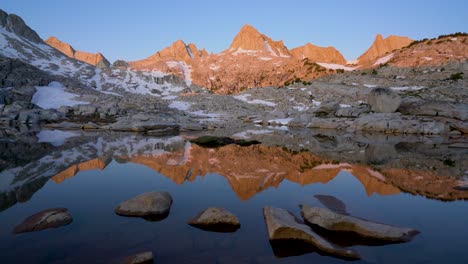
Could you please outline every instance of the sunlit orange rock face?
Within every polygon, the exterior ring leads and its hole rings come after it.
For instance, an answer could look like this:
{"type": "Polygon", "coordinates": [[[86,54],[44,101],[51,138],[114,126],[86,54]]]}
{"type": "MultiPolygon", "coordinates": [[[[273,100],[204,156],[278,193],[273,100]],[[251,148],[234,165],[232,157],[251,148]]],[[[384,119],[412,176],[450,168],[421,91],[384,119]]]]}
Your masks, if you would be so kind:
{"type": "Polygon", "coordinates": [[[468,58],[468,36],[457,36],[453,37],[449,36],[436,39],[423,41],[410,47],[399,50],[393,53],[394,54],[392,58],[389,62],[389,64],[397,67],[415,67],[436,66],[440,66],[450,62],[465,62],[468,58]]]}
{"type": "Polygon", "coordinates": [[[251,51],[262,52],[277,57],[292,57],[289,51],[282,41],[274,41],[267,36],[258,32],[255,28],[250,25],[246,24],[241,28],[240,32],[236,35],[229,48],[224,52],[236,52],[251,51]]]}
{"type": "Polygon", "coordinates": [[[294,58],[302,59],[307,58],[312,61],[319,62],[335,64],[341,64],[343,65],[347,63],[343,56],[338,50],[333,47],[321,47],[308,43],[306,45],[294,48],[290,52],[294,58]]]}
{"type": "MultiPolygon", "coordinates": [[[[195,84],[212,90],[218,93],[225,94],[236,93],[246,88],[276,86],[282,86],[295,80],[307,81],[334,72],[333,70],[327,70],[317,65],[309,65],[302,59],[317,56],[305,49],[306,56],[294,57],[282,41],[274,41],[251,26],[246,24],[236,36],[228,49],[219,54],[208,54],[204,49],[200,50],[193,44],[185,44],[182,40],[178,40],[168,47],[143,60],[129,62],[130,67],[134,69],[149,71],[155,70],[176,75],[182,78],[189,79],[195,84]]],[[[323,59],[326,55],[319,57],[324,62],[331,61],[323,59]]],[[[327,51],[332,54],[329,48],[324,48],[323,52],[327,51]]]]}
{"type": "MultiPolygon", "coordinates": [[[[230,145],[218,148],[210,149],[187,143],[188,144],[183,150],[156,155],[146,155],[122,156],[116,157],[121,161],[126,161],[143,165],[148,167],[179,184],[195,181],[197,177],[205,177],[209,174],[218,174],[227,180],[232,189],[241,200],[248,200],[260,192],[272,187],[277,188],[282,181],[286,180],[302,185],[320,183],[324,184],[330,182],[342,171],[347,171],[361,183],[367,195],[393,195],[398,194],[402,191],[435,199],[444,200],[451,200],[468,199],[468,192],[454,189],[458,184],[457,180],[452,177],[444,175],[436,175],[434,171],[429,171],[394,168],[382,168],[376,170],[368,166],[334,162],[330,160],[323,159],[308,152],[292,152],[280,147],[273,147],[262,145],[243,147],[236,145],[230,145]]],[[[59,183],[81,171],[89,169],[103,169],[106,165],[105,159],[94,159],[89,161],[74,165],[56,175],[51,179],[55,182],[59,183]]]]}
{"type": "Polygon", "coordinates": [[[95,54],[81,51],[76,51],[72,46],[67,43],[61,41],[53,36],[44,41],[50,46],[58,50],[69,57],[73,58],[80,61],[96,66],[103,67],[108,67],[110,64],[108,60],[100,53],[95,54]]]}
{"type": "Polygon", "coordinates": [[[358,64],[363,65],[370,64],[374,64],[377,59],[382,56],[388,53],[393,51],[404,47],[410,44],[410,43],[414,41],[406,37],[395,36],[391,35],[384,39],[382,35],[378,34],[370,48],[363,54],[358,58],[358,64]]]}

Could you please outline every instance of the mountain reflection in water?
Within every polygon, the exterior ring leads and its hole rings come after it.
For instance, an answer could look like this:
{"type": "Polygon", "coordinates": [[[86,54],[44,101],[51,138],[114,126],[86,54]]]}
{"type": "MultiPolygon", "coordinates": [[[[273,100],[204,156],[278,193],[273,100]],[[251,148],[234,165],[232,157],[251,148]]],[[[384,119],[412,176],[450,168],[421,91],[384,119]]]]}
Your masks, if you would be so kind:
{"type": "MultiPolygon", "coordinates": [[[[50,179],[56,183],[60,183],[82,171],[98,169],[102,170],[113,160],[122,163],[130,162],[146,166],[177,183],[182,184],[213,173],[225,177],[237,197],[242,200],[248,200],[260,192],[271,187],[277,188],[285,180],[302,185],[320,183],[324,184],[334,179],[339,172],[346,171],[359,180],[368,195],[394,195],[402,191],[441,200],[468,199],[468,192],[455,189],[463,175],[453,175],[453,172],[466,172],[465,149],[451,149],[428,144],[392,141],[362,144],[359,140],[350,143],[348,138],[320,134],[307,138],[315,141],[310,150],[291,150],[286,147],[262,144],[244,147],[233,144],[217,148],[204,148],[189,142],[186,136],[155,138],[132,135],[107,135],[94,134],[68,139],[67,144],[51,148],[49,143],[3,141],[2,160],[11,160],[20,155],[22,161],[16,166],[4,166],[0,174],[1,179],[0,192],[1,200],[0,209],[4,210],[19,202],[26,202],[50,179]],[[456,169],[438,156],[441,151],[452,151],[452,154],[445,152],[445,156],[455,157],[456,169]],[[344,146],[348,147],[347,151],[330,151],[344,146]],[[29,153],[27,149],[35,149],[34,153],[29,153]],[[426,168],[420,167],[423,160],[426,168]],[[27,155],[31,155],[31,160],[27,160],[27,155]]],[[[274,135],[261,135],[264,141],[278,142],[274,135]]]]}

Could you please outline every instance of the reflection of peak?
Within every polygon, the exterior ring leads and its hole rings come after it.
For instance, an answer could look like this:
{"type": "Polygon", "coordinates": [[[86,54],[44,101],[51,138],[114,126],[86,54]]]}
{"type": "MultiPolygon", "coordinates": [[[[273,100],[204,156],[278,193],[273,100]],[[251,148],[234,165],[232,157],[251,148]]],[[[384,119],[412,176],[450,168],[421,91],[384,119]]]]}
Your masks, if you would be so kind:
{"type": "Polygon", "coordinates": [[[91,160],[75,164],[64,170],[53,176],[53,177],[50,179],[56,183],[61,183],[65,180],[74,176],[79,172],[82,171],[93,170],[97,169],[102,170],[110,163],[111,159],[100,158],[96,158],[91,160]]]}
{"type": "MultiPolygon", "coordinates": [[[[245,147],[230,145],[214,149],[207,149],[191,144],[189,151],[182,150],[153,157],[145,155],[137,155],[129,158],[129,161],[147,166],[172,180],[178,184],[183,184],[186,180],[193,181],[199,176],[205,176],[211,173],[218,174],[226,178],[232,189],[241,200],[248,200],[260,192],[271,187],[277,187],[284,179],[303,185],[318,183],[326,183],[334,179],[339,172],[344,169],[352,169],[353,176],[355,167],[347,163],[339,164],[330,164],[316,156],[306,152],[296,154],[286,151],[279,147],[272,147],[261,145],[245,147]]],[[[365,170],[361,171],[357,166],[357,177],[365,188],[368,194],[377,193],[383,195],[399,193],[399,189],[375,178],[372,174],[365,170]]]]}

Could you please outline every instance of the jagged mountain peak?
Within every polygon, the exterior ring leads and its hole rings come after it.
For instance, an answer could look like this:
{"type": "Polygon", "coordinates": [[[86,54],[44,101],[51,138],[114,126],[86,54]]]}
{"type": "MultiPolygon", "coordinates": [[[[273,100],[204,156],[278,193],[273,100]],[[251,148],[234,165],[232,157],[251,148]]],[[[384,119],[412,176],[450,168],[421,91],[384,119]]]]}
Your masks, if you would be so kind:
{"type": "Polygon", "coordinates": [[[97,53],[90,53],[82,51],[78,51],[74,49],[71,45],[58,39],[57,37],[51,36],[45,42],[50,46],[58,50],[69,57],[95,66],[99,68],[108,67],[110,66],[110,62],[105,58],[103,54],[99,52],[97,53]]]}
{"type": "Polygon", "coordinates": [[[26,24],[22,18],[14,14],[9,14],[4,11],[0,9],[0,26],[6,29],[7,31],[12,32],[19,36],[31,41],[35,43],[43,43],[42,39],[41,39],[37,33],[28,26],[26,24]]]}
{"type": "Polygon", "coordinates": [[[387,38],[383,38],[382,34],[378,33],[376,36],[374,41],[367,51],[358,58],[358,62],[362,65],[372,63],[374,63],[375,60],[383,55],[396,49],[399,49],[406,46],[410,44],[413,40],[407,37],[392,35],[388,36],[387,38]]]}
{"type": "Polygon", "coordinates": [[[291,55],[282,40],[274,41],[269,37],[261,33],[255,28],[249,24],[245,24],[240,30],[233,40],[230,46],[226,51],[229,52],[237,52],[237,53],[246,51],[263,52],[276,57],[290,57],[291,55]]]}

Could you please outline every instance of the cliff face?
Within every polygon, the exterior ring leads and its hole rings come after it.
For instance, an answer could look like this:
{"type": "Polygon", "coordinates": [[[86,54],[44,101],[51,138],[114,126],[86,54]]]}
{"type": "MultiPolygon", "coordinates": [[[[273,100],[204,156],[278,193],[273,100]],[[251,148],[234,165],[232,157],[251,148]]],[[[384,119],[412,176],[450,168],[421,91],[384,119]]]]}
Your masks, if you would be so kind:
{"type": "Polygon", "coordinates": [[[308,43],[306,45],[294,48],[290,51],[293,57],[300,59],[308,58],[310,60],[315,62],[319,62],[337,64],[346,64],[346,61],[342,54],[336,49],[333,47],[321,47],[308,43]]]}
{"type": "Polygon", "coordinates": [[[110,62],[100,53],[95,54],[82,51],[77,51],[69,44],[61,41],[53,36],[48,38],[45,42],[50,46],[58,50],[67,56],[75,59],[95,66],[100,68],[105,67],[110,67],[110,62]]]}
{"type": "Polygon", "coordinates": [[[378,34],[375,39],[373,43],[367,51],[358,58],[358,65],[374,64],[377,59],[385,54],[404,47],[408,45],[414,41],[406,37],[394,36],[392,35],[384,39],[382,35],[378,34]]]}

